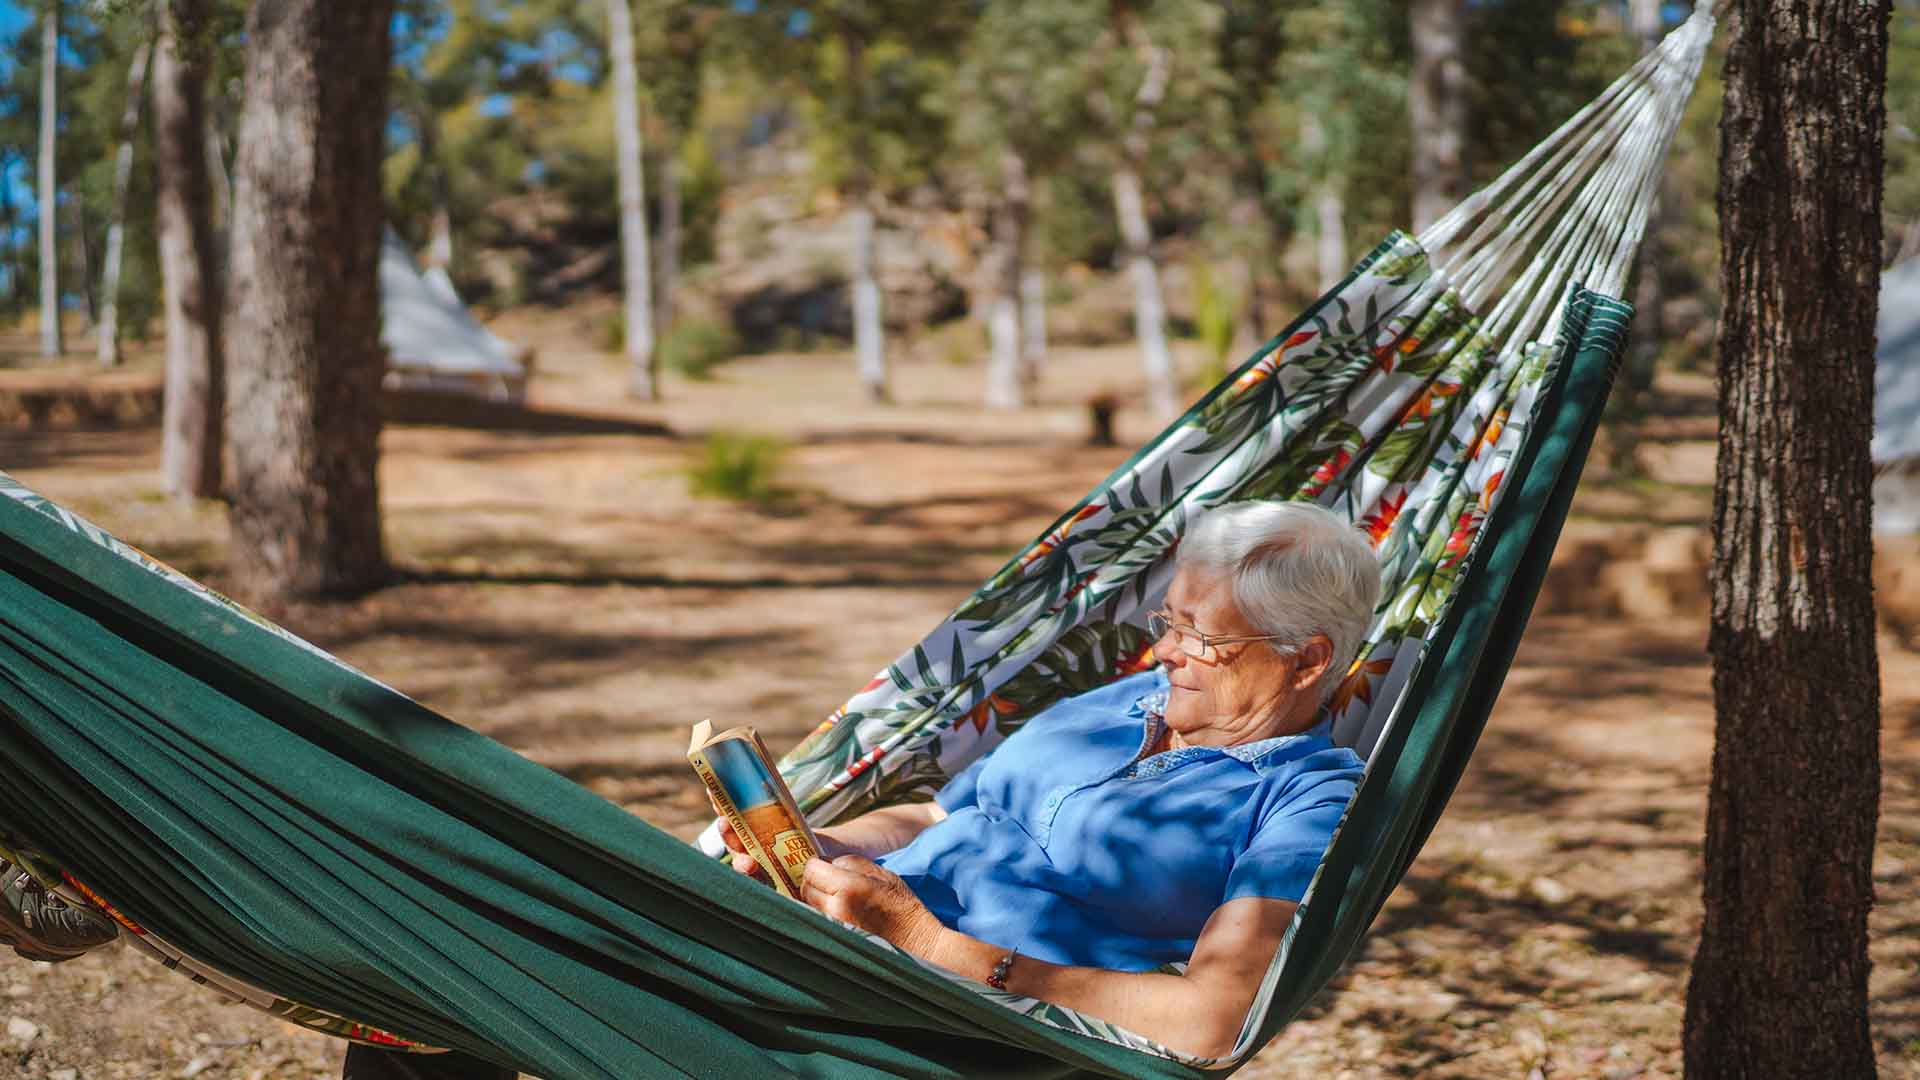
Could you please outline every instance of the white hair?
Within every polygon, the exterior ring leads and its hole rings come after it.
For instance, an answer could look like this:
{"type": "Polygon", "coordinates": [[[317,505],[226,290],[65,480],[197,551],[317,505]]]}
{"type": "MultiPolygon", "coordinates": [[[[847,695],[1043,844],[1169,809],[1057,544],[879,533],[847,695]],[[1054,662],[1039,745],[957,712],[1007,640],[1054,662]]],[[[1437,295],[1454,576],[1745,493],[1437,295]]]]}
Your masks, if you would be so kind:
{"type": "Polygon", "coordinates": [[[1332,643],[1332,660],[1319,686],[1323,700],[1346,673],[1364,637],[1382,588],[1379,562],[1364,534],[1347,520],[1313,503],[1290,501],[1246,501],[1214,508],[1190,526],[1178,549],[1177,567],[1230,578],[1234,607],[1260,633],[1278,636],[1270,645],[1289,653],[1319,633],[1332,643]]]}

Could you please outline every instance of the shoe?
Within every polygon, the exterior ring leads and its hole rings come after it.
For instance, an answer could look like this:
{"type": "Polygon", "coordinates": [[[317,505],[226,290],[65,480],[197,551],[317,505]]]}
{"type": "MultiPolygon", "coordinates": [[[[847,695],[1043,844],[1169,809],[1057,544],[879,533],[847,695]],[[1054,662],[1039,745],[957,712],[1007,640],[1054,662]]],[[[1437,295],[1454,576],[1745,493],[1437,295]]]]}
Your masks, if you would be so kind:
{"type": "Polygon", "coordinates": [[[56,962],[73,959],[118,937],[118,925],[102,914],[70,904],[47,889],[26,870],[0,858],[0,944],[11,944],[18,955],[29,960],[56,962]]]}

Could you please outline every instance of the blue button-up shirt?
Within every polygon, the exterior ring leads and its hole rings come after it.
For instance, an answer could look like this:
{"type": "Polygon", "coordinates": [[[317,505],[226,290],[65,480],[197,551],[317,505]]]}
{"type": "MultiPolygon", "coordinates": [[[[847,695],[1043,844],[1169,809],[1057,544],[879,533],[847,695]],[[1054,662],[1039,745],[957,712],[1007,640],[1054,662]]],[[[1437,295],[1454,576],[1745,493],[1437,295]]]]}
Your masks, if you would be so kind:
{"type": "Polygon", "coordinates": [[[1142,757],[1160,734],[1168,684],[1162,672],[1151,670],[1056,704],[951,781],[937,798],[949,816],[879,862],[903,878],[942,923],[973,936],[1054,963],[1141,971],[1189,958],[1200,931],[1217,906],[1240,897],[1300,900],[1361,777],[1363,764],[1351,750],[1333,745],[1326,721],[1303,733],[1223,748],[1191,746],[1142,757]]]}

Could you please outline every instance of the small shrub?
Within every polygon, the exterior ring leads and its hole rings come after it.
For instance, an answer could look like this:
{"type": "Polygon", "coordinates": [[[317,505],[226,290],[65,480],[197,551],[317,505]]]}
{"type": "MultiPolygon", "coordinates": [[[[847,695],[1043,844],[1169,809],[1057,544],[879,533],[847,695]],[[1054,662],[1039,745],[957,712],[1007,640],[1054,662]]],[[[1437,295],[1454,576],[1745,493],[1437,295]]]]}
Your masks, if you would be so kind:
{"type": "Polygon", "coordinates": [[[599,343],[602,351],[612,354],[624,352],[626,340],[624,312],[616,311],[603,320],[600,327],[599,343]]]}
{"type": "Polygon", "coordinates": [[[751,502],[768,502],[778,497],[780,490],[776,483],[787,449],[781,440],[768,436],[728,431],[715,431],[708,436],[686,473],[692,490],[697,495],[751,502]]]}
{"type": "Polygon", "coordinates": [[[661,362],[665,367],[693,380],[706,380],[712,378],[713,369],[738,355],[741,349],[739,338],[730,326],[718,321],[694,319],[676,322],[660,346],[661,362]]]}
{"type": "Polygon", "coordinates": [[[1202,260],[1193,265],[1192,275],[1195,311],[1194,321],[1196,332],[1203,349],[1203,366],[1196,376],[1196,381],[1209,387],[1225,377],[1236,328],[1237,316],[1235,301],[1215,278],[1210,265],[1202,260]]]}

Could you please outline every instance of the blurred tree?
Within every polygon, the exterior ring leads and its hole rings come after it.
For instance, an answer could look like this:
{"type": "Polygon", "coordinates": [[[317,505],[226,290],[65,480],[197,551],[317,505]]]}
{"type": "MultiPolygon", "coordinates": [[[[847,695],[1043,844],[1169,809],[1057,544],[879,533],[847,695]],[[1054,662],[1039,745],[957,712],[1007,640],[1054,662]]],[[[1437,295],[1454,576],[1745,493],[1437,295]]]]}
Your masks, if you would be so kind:
{"type": "Polygon", "coordinates": [[[1467,141],[1467,74],[1464,45],[1466,0],[1410,0],[1408,7],[1413,60],[1407,88],[1412,151],[1412,229],[1417,233],[1440,217],[1467,193],[1468,172],[1465,160],[1467,141]]]}
{"type": "Polygon", "coordinates": [[[58,187],[56,181],[56,162],[58,118],[57,101],[61,10],[58,0],[45,0],[41,17],[42,32],[39,106],[40,126],[38,164],[37,208],[39,221],[40,326],[41,356],[58,358],[63,352],[57,248],[58,187]]]}
{"type": "Polygon", "coordinates": [[[657,339],[664,340],[671,332],[684,243],[685,222],[683,154],[687,137],[694,131],[699,110],[708,45],[722,13],[708,3],[679,0],[649,0],[643,9],[642,52],[647,58],[648,93],[661,129],[655,139],[659,196],[660,231],[655,244],[656,257],[654,319],[657,339]]]}
{"type": "Polygon", "coordinates": [[[214,498],[221,488],[225,372],[223,362],[223,296],[220,262],[212,218],[212,190],[207,160],[205,91],[213,44],[213,4],[208,0],[159,0],[159,35],[154,62],[154,104],[158,190],[156,225],[163,281],[166,354],[163,417],[162,468],[164,487],[172,494],[192,498],[214,498]]]}
{"type": "Polygon", "coordinates": [[[234,205],[229,345],[233,465],[231,567],[243,591],[273,599],[356,591],[377,584],[386,574],[381,536],[377,476],[380,384],[383,372],[378,264],[384,216],[380,168],[387,114],[392,0],[256,0],[246,23],[246,68],[234,205]]]}
{"type": "Polygon", "coordinates": [[[1887,100],[1888,114],[1886,186],[1884,211],[1889,238],[1887,253],[1890,263],[1920,256],[1920,3],[1915,0],[1896,0],[1890,26],[1887,100]]]}
{"type": "Polygon", "coordinates": [[[1889,3],[1850,0],[1733,0],[1721,153],[1720,443],[1715,480],[1711,631],[1716,734],[1705,838],[1703,926],[1689,981],[1683,1040],[1688,1077],[1872,1077],[1877,1065],[1869,1024],[1868,916],[1873,904],[1872,862],[1880,788],[1880,706],[1872,575],[1870,439],[1873,413],[1873,348],[1882,240],[1881,205],[1889,3]]]}
{"type": "Polygon", "coordinates": [[[634,56],[634,31],[629,0],[606,0],[613,79],[615,134],[617,151],[625,352],[630,365],[629,392],[640,400],[653,401],[660,397],[657,358],[655,354],[647,226],[643,171],[643,146],[639,120],[638,81],[634,56]]]}
{"type": "Polygon", "coordinates": [[[881,293],[876,274],[876,218],[891,194],[929,178],[949,138],[949,81],[954,54],[976,15],[974,6],[929,0],[778,0],[736,10],[757,37],[753,58],[770,77],[792,79],[804,92],[813,141],[813,164],[821,184],[839,194],[850,220],[850,281],[857,371],[869,398],[879,403],[890,400],[881,293]]]}
{"type": "Polygon", "coordinates": [[[1032,259],[1035,190],[1072,155],[1089,121],[1087,99],[1104,22],[1098,9],[1072,0],[1005,2],[987,4],[970,32],[955,83],[970,90],[972,106],[956,114],[955,138],[978,174],[971,182],[992,194],[990,249],[984,263],[986,319],[990,343],[986,401],[993,408],[1022,407],[1044,352],[1044,269],[1032,259]]]}
{"type": "Polygon", "coordinates": [[[119,298],[125,241],[125,218],[148,67],[152,50],[151,41],[142,41],[136,48],[130,65],[118,146],[115,153],[112,201],[100,290],[102,310],[97,332],[96,355],[101,366],[111,367],[120,363],[119,298]]]}
{"type": "Polygon", "coordinates": [[[1124,114],[1103,94],[1093,98],[1118,136],[1112,176],[1114,206],[1134,293],[1134,326],[1146,371],[1148,406],[1157,417],[1170,417],[1179,411],[1179,396],[1166,329],[1165,303],[1147,214],[1145,184],[1157,111],[1164,102],[1173,73],[1174,52],[1165,42],[1156,42],[1153,32],[1125,0],[1112,0],[1110,13],[1118,39],[1137,62],[1140,79],[1124,114]]]}
{"type": "Polygon", "coordinates": [[[1289,54],[1287,24],[1300,3],[1269,0],[1213,0],[1220,12],[1215,41],[1229,126],[1226,132],[1233,201],[1228,213],[1236,243],[1239,315],[1234,348],[1249,352],[1265,338],[1264,323],[1265,295],[1261,284],[1277,252],[1289,237],[1291,213],[1276,213],[1267,201],[1271,173],[1298,166],[1284,131],[1276,123],[1276,93],[1284,83],[1283,66],[1289,54]]]}

